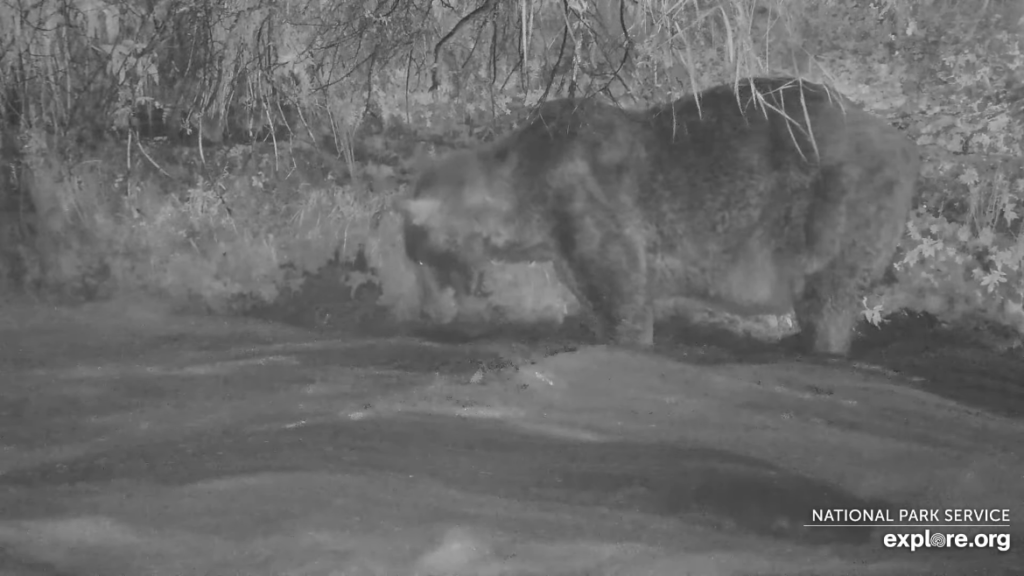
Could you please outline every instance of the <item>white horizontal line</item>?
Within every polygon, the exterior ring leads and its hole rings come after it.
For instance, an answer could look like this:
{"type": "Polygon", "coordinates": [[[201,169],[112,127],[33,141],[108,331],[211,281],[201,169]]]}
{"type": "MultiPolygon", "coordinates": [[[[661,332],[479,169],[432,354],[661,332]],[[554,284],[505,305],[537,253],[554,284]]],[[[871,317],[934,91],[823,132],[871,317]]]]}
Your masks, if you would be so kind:
{"type": "Polygon", "coordinates": [[[804,527],[859,527],[864,528],[868,527],[879,528],[895,528],[899,527],[914,528],[947,527],[959,528],[978,527],[989,527],[993,528],[1000,527],[1010,527],[1010,524],[805,524],[804,527]]]}

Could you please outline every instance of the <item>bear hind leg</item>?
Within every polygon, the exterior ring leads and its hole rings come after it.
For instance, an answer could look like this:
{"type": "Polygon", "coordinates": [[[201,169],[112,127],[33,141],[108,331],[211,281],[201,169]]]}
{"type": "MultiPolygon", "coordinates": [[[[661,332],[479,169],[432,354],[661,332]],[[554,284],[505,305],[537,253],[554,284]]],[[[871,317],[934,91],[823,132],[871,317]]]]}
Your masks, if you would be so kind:
{"type": "Polygon", "coordinates": [[[800,328],[799,340],[806,351],[829,355],[845,356],[849,353],[854,336],[855,327],[858,321],[860,299],[882,276],[889,263],[896,242],[887,238],[880,248],[873,249],[863,244],[849,243],[845,251],[821,270],[806,278],[801,294],[795,298],[794,309],[800,328]]]}
{"type": "Polygon", "coordinates": [[[830,276],[830,270],[827,268],[807,279],[803,293],[793,306],[800,330],[796,340],[803,351],[827,355],[844,356],[848,354],[852,343],[857,316],[858,291],[852,286],[842,284],[841,279],[830,276]]]}

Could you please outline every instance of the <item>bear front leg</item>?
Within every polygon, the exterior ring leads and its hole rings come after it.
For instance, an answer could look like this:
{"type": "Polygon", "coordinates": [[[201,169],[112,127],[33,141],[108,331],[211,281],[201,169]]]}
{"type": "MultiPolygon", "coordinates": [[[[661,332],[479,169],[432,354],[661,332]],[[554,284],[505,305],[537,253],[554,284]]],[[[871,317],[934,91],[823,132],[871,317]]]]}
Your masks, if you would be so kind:
{"type": "Polygon", "coordinates": [[[608,341],[614,329],[607,319],[598,313],[598,309],[589,294],[583,290],[584,284],[577,280],[578,276],[575,267],[570,265],[566,260],[559,258],[554,261],[555,272],[559,280],[577,300],[580,310],[580,319],[584,327],[591,332],[595,342],[602,343],[608,341]]]}
{"type": "Polygon", "coordinates": [[[582,307],[592,315],[598,338],[602,340],[610,340],[619,345],[647,347],[653,345],[654,325],[653,305],[649,293],[646,256],[641,244],[628,239],[618,241],[602,242],[601,249],[584,253],[578,252],[568,259],[564,267],[569,278],[563,281],[579,300],[582,307]]]}

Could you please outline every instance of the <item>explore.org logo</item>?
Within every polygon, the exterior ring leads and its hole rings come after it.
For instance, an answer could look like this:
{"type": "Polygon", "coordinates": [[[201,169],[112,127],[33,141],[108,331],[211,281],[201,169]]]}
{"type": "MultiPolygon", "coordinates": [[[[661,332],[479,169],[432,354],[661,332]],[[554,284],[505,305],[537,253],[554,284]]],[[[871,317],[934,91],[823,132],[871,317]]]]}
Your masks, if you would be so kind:
{"type": "Polygon", "coordinates": [[[887,528],[893,531],[882,535],[882,544],[888,548],[906,548],[912,551],[924,548],[990,548],[1002,552],[1009,552],[1011,546],[1010,525],[1010,511],[1006,509],[814,509],[811,513],[811,522],[803,526],[810,528],[887,528]],[[925,529],[914,533],[906,529],[925,529]],[[993,529],[1005,529],[998,533],[992,533],[993,529]]]}

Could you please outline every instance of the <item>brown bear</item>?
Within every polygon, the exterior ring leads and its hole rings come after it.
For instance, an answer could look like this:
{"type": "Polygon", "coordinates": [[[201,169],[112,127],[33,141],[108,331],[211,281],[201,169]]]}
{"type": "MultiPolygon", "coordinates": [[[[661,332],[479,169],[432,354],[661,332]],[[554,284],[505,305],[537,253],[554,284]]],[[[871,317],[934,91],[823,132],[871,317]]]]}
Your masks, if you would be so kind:
{"type": "Polygon", "coordinates": [[[844,355],[849,351],[862,293],[879,280],[890,264],[907,221],[920,170],[917,146],[894,128],[823,85],[790,78],[754,78],[735,85],[723,85],[642,111],[628,111],[592,99],[552,101],[539,107],[525,125],[495,143],[451,155],[422,170],[410,198],[402,204],[407,254],[418,266],[427,288],[451,286],[460,297],[479,290],[481,269],[491,261],[552,261],[559,278],[588,312],[598,336],[621,344],[645,346],[653,344],[653,301],[660,298],[686,297],[741,314],[796,312],[803,348],[816,353],[844,355]]]}

